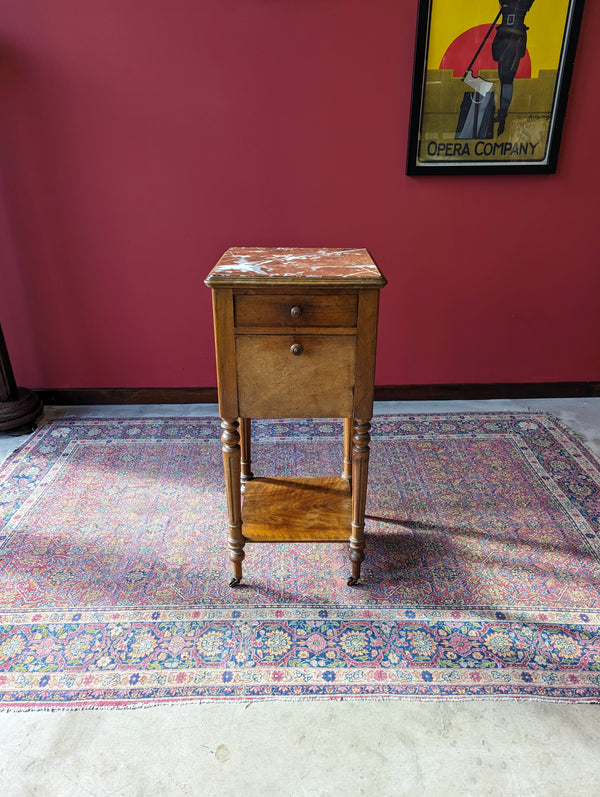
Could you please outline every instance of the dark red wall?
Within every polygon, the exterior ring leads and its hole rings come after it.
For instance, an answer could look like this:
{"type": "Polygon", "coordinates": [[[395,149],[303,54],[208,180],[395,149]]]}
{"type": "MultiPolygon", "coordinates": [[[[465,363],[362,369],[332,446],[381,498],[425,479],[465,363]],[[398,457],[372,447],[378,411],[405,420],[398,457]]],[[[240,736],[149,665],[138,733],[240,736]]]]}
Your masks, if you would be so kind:
{"type": "Polygon", "coordinates": [[[0,9],[0,154],[3,169],[0,196],[0,314],[18,382],[33,388],[210,386],[215,384],[210,299],[202,279],[225,249],[233,244],[368,247],[390,282],[382,296],[377,384],[600,380],[600,284],[598,200],[600,107],[595,56],[600,38],[600,3],[587,2],[557,175],[544,176],[407,178],[404,174],[417,0],[109,0],[98,4],[77,0],[4,0],[0,9]]]}

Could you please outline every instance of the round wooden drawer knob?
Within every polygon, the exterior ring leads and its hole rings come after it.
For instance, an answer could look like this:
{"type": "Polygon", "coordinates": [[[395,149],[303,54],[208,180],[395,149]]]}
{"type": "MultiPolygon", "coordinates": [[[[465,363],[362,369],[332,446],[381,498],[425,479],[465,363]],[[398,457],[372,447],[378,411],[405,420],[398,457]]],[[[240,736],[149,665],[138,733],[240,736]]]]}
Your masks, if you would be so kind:
{"type": "Polygon", "coordinates": [[[304,350],[302,345],[297,343],[296,343],[291,346],[291,352],[296,356],[300,356],[303,352],[304,350]]]}
{"type": "Polygon", "coordinates": [[[295,306],[290,309],[291,316],[295,319],[299,318],[303,315],[302,314],[303,311],[301,306],[295,306]]]}

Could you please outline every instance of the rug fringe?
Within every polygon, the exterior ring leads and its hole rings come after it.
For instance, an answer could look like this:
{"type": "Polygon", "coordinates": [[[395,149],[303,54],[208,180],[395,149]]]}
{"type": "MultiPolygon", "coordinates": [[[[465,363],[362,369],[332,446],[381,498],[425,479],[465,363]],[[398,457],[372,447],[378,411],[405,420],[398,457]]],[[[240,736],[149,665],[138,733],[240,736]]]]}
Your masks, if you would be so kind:
{"type": "Polygon", "coordinates": [[[61,713],[66,714],[78,711],[130,711],[161,708],[175,710],[177,706],[233,704],[243,705],[247,708],[259,704],[282,702],[286,703],[315,702],[323,703],[366,702],[391,703],[476,703],[487,702],[549,703],[575,705],[595,705],[600,703],[600,696],[575,698],[569,697],[518,695],[479,695],[475,696],[455,695],[432,696],[396,695],[371,695],[333,696],[323,695],[311,696],[269,696],[257,697],[250,700],[246,697],[203,698],[184,698],[173,700],[141,702],[119,705],[99,705],[9,706],[0,706],[0,714],[27,713],[61,713]]]}

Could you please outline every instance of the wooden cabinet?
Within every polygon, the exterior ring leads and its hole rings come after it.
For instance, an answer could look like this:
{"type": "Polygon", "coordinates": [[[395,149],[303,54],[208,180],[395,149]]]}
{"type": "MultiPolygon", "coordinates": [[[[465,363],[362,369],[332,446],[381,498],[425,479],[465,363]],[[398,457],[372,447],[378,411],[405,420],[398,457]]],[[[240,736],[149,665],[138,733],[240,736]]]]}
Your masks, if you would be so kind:
{"type": "Polygon", "coordinates": [[[364,522],[373,395],[379,292],[386,281],[365,249],[233,248],[226,252],[205,280],[212,291],[218,384],[225,476],[229,516],[229,552],[233,567],[232,587],[241,581],[245,542],[348,541],[352,571],[348,584],[357,584],[364,555],[364,522]],[[341,477],[254,478],[251,468],[251,418],[344,417],[344,458],[341,477]]]}

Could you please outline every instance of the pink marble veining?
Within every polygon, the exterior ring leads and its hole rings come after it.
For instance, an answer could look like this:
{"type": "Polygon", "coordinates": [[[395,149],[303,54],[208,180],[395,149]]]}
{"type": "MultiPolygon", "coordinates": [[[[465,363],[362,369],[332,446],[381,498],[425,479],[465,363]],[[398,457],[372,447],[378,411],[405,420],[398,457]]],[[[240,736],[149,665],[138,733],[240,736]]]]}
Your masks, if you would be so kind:
{"type": "Polygon", "coordinates": [[[268,278],[290,280],[341,280],[356,281],[362,284],[372,282],[380,285],[384,284],[384,279],[366,249],[304,248],[272,248],[237,247],[227,250],[205,280],[207,284],[222,282],[268,278]]]}

